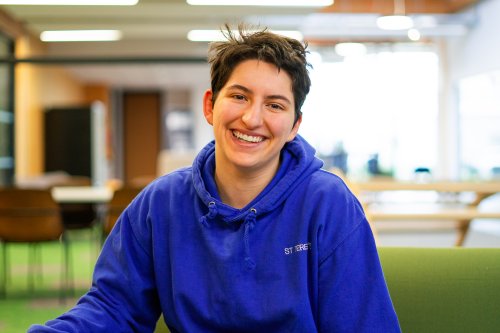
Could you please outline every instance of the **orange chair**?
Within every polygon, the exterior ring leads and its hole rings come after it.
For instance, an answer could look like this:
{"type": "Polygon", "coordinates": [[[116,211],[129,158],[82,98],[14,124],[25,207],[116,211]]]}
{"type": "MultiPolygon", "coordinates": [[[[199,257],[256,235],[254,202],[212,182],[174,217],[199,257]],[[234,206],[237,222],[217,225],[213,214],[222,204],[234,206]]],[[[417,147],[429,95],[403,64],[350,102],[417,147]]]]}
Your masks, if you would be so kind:
{"type": "MultiPolygon", "coordinates": [[[[9,275],[7,261],[8,254],[6,246],[10,243],[28,243],[31,249],[29,253],[29,270],[28,281],[30,290],[34,289],[33,272],[34,266],[33,262],[37,259],[37,245],[43,242],[52,242],[60,241],[64,229],[61,217],[59,205],[52,198],[50,190],[9,188],[0,188],[0,239],[2,246],[2,254],[3,274],[0,295],[5,297],[6,293],[7,281],[9,275]]],[[[63,242],[63,247],[61,269],[61,283],[63,292],[68,288],[68,260],[67,246],[63,242]]]]}
{"type": "Polygon", "coordinates": [[[114,193],[112,200],[109,202],[106,217],[103,226],[103,238],[107,237],[111,231],[115,224],[118,218],[123,211],[129,204],[139,193],[143,189],[140,187],[122,187],[124,188],[117,189],[114,193]]]}

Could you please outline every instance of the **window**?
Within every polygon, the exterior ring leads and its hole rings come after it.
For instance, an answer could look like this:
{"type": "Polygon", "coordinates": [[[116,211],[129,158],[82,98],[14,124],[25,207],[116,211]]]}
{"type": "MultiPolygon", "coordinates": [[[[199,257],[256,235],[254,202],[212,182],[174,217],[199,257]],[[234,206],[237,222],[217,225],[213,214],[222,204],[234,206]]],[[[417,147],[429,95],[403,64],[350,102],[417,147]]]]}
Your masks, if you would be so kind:
{"type": "Polygon", "coordinates": [[[369,51],[365,56],[347,57],[338,61],[313,61],[313,67],[311,71],[312,87],[303,108],[303,121],[300,132],[318,151],[325,161],[326,167],[331,166],[331,158],[337,146],[342,145],[348,155],[348,172],[351,177],[358,178],[366,176],[368,172],[368,160],[376,155],[381,173],[392,175],[399,179],[411,179],[416,168],[423,167],[431,169],[435,167],[437,151],[438,81],[438,56],[429,46],[408,46],[404,44],[385,49],[380,46],[369,51]]]}
{"type": "Polygon", "coordinates": [[[488,179],[500,177],[500,71],[496,71],[488,73],[469,77],[459,80],[459,129],[460,133],[459,142],[460,169],[461,177],[465,179],[488,179]]]}
{"type": "MultiPolygon", "coordinates": [[[[0,186],[4,186],[12,184],[14,171],[14,161],[13,152],[14,148],[13,137],[13,123],[14,119],[13,112],[13,65],[6,63],[0,64],[0,186]]],[[[11,40],[0,34],[0,57],[4,57],[7,58],[13,54],[13,43],[11,40]]]]}

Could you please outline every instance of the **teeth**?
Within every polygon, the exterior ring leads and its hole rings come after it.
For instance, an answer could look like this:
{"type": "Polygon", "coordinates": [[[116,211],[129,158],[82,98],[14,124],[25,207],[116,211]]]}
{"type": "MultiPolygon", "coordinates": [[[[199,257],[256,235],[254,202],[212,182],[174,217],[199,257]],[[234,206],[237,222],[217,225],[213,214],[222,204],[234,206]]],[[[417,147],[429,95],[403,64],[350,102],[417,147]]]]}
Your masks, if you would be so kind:
{"type": "Polygon", "coordinates": [[[237,131],[233,131],[233,135],[239,139],[245,141],[249,142],[256,143],[263,141],[263,138],[259,136],[252,136],[241,133],[237,131]]]}

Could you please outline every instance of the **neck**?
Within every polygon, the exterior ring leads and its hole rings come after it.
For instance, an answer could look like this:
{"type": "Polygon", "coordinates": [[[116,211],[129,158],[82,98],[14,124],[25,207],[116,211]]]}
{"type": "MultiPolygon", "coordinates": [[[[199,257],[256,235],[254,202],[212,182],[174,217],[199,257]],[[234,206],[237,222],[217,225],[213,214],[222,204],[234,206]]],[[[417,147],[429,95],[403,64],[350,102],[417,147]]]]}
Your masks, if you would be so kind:
{"type": "Polygon", "coordinates": [[[235,208],[241,209],[247,205],[261,193],[264,188],[268,185],[276,173],[278,166],[269,172],[251,172],[247,170],[243,171],[234,169],[232,170],[227,170],[227,168],[216,166],[215,175],[215,179],[221,199],[223,202],[235,208]]]}

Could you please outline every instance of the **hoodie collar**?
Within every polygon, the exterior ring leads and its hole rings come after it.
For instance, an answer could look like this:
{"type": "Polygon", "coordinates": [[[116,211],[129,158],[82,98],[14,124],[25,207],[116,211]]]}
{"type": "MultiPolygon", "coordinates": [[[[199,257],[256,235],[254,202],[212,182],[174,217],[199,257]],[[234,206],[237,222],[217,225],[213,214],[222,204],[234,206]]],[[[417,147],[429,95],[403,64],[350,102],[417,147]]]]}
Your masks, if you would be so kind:
{"type": "Polygon", "coordinates": [[[215,141],[210,142],[198,155],[193,164],[193,182],[198,195],[207,207],[207,213],[199,218],[201,223],[208,228],[216,217],[220,217],[225,223],[238,223],[242,221],[243,226],[244,260],[248,269],[254,269],[256,265],[251,255],[250,234],[256,223],[258,217],[274,209],[286,199],[298,185],[312,173],[322,167],[323,162],[314,157],[315,151],[302,137],[298,136],[291,142],[286,144],[282,150],[280,167],[270,183],[265,188],[250,204],[241,209],[234,208],[223,203],[220,199],[214,177],[215,165],[215,141]]]}
{"type": "Polygon", "coordinates": [[[237,209],[223,203],[220,199],[214,179],[215,161],[215,141],[210,142],[200,151],[193,164],[193,183],[198,195],[211,212],[208,218],[213,220],[218,214],[225,222],[229,223],[241,220],[254,209],[257,215],[262,215],[274,209],[286,199],[300,182],[314,172],[322,167],[323,162],[315,157],[315,150],[298,134],[295,139],[285,145],[281,153],[281,163],[277,173],[273,179],[257,197],[245,207],[241,209],[237,209]]]}

